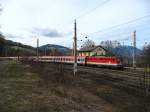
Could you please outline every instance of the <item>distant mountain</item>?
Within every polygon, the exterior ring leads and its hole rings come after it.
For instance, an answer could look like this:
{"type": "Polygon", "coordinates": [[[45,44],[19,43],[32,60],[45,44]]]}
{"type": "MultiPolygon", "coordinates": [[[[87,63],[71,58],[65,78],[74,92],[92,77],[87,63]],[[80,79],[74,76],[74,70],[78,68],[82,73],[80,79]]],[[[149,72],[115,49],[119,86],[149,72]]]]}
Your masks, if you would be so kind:
{"type": "MultiPolygon", "coordinates": [[[[16,42],[12,42],[14,41],[4,39],[1,35],[0,37],[0,56],[14,56],[18,55],[18,54],[23,56],[30,55],[36,55],[36,48],[31,46],[26,45],[16,42]]],[[[60,45],[50,44],[45,44],[47,45],[40,46],[39,49],[40,53],[44,53],[45,51],[45,50],[50,53],[55,52],[59,52],[63,55],[71,55],[72,51],[71,49],[60,45]]],[[[131,46],[120,46],[112,49],[112,53],[116,55],[116,56],[120,56],[128,58],[132,58],[133,52],[133,47],[131,46]]],[[[141,50],[137,48],[136,49],[136,55],[138,56],[142,55],[142,50],[141,50]]]]}
{"type": "MultiPolygon", "coordinates": [[[[37,48],[35,47],[31,47],[33,46],[26,45],[16,42],[10,40],[6,40],[4,36],[0,34],[0,56],[19,56],[17,55],[24,56],[32,56],[36,55],[37,48]]],[[[72,50],[66,47],[59,45],[49,44],[45,44],[47,45],[40,46],[39,49],[39,55],[45,55],[45,49],[47,52],[46,51],[47,55],[71,55],[71,52],[72,50]]]]}
{"type": "Polygon", "coordinates": [[[28,49],[33,50],[35,50],[35,48],[31,46],[22,44],[23,43],[16,42],[9,40],[5,40],[5,43],[6,45],[11,47],[16,46],[28,49]]]}
{"type": "Polygon", "coordinates": [[[69,54],[68,55],[71,53],[71,49],[60,45],[51,44],[48,44],[44,45],[38,48],[42,51],[45,51],[45,49],[48,50],[54,51],[54,50],[58,52],[60,52],[65,55],[69,54]]]}
{"type": "MultiPolygon", "coordinates": [[[[120,46],[118,47],[117,47],[113,49],[113,53],[118,56],[121,56],[132,57],[133,53],[133,46],[120,46]]],[[[142,54],[142,50],[141,50],[137,48],[136,49],[136,55],[138,56],[142,54]]]]}
{"type": "Polygon", "coordinates": [[[6,40],[4,37],[0,36],[0,56],[16,56],[20,55],[21,56],[25,56],[36,55],[36,49],[34,47],[26,45],[16,42],[10,40],[6,40]]]}

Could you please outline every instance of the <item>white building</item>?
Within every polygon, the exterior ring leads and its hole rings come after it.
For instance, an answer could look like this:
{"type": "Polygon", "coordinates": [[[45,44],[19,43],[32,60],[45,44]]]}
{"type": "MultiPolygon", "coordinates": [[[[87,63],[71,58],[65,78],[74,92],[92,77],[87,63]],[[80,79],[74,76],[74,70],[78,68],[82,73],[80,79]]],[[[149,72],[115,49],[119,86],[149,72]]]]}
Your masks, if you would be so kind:
{"type": "Polygon", "coordinates": [[[78,51],[78,55],[81,56],[105,56],[107,54],[107,50],[103,48],[103,47],[99,45],[99,46],[87,48],[84,48],[78,51]]]}

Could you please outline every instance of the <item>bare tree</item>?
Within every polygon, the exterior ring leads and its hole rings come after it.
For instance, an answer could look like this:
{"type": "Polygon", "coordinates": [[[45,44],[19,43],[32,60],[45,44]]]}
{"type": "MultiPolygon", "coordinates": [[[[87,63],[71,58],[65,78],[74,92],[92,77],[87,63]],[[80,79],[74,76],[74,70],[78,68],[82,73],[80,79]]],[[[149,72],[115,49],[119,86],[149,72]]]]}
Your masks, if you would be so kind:
{"type": "Polygon", "coordinates": [[[92,40],[87,40],[82,44],[81,48],[82,46],[82,49],[87,48],[95,47],[95,42],[92,40]]]}
{"type": "Polygon", "coordinates": [[[110,56],[114,54],[115,54],[117,53],[113,53],[113,49],[119,46],[120,46],[120,42],[116,41],[118,40],[113,41],[107,40],[105,41],[101,41],[100,44],[102,46],[106,49],[107,49],[108,53],[109,56],[110,54],[110,56]]]}
{"type": "Polygon", "coordinates": [[[109,40],[105,41],[101,41],[100,44],[102,46],[106,48],[106,49],[110,49],[115,48],[119,46],[120,46],[120,42],[116,41],[118,40],[112,41],[109,40]]]}

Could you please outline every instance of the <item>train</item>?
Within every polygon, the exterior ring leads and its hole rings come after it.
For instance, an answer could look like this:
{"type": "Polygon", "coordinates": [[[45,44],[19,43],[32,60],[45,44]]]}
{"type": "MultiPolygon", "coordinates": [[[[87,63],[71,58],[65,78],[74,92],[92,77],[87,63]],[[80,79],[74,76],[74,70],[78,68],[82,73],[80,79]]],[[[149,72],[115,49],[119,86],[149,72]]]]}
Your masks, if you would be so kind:
{"type": "MultiPolygon", "coordinates": [[[[77,56],[77,64],[85,66],[94,66],[101,67],[114,68],[123,69],[123,65],[122,61],[118,58],[114,57],[102,56],[77,56]]],[[[43,62],[56,63],[69,64],[73,64],[74,62],[75,57],[73,56],[39,56],[37,59],[37,56],[30,56],[26,57],[6,57],[9,59],[19,59],[21,61],[27,61],[38,62],[36,61],[43,62]]],[[[6,58],[5,56],[4,58],[6,58]]]]}

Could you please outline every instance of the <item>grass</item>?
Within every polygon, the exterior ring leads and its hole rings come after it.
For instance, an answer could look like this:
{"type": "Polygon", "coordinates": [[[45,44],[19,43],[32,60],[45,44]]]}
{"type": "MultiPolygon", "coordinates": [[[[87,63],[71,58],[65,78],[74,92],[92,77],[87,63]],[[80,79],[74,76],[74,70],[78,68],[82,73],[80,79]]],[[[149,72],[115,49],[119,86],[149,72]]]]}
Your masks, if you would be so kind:
{"type": "MultiPolygon", "coordinates": [[[[90,79],[82,79],[78,77],[73,77],[72,71],[68,71],[64,69],[64,66],[60,65],[53,64],[33,63],[23,63],[12,61],[4,61],[0,63],[0,112],[74,112],[100,112],[98,111],[107,112],[145,112],[144,108],[146,108],[142,104],[143,100],[133,95],[131,95],[126,92],[120,90],[109,85],[101,83],[98,83],[90,79]]],[[[149,106],[148,102],[146,106],[149,106]]]]}
{"type": "Polygon", "coordinates": [[[30,73],[30,66],[26,65],[22,65],[21,63],[12,62],[8,62],[5,64],[1,65],[0,84],[0,99],[1,97],[0,104],[0,110],[3,112],[42,112],[40,111],[48,112],[53,111],[56,109],[58,110],[55,104],[55,101],[57,101],[57,97],[54,95],[50,93],[52,92],[48,90],[44,84],[43,80],[40,79],[36,74],[32,73],[30,73]]]}

